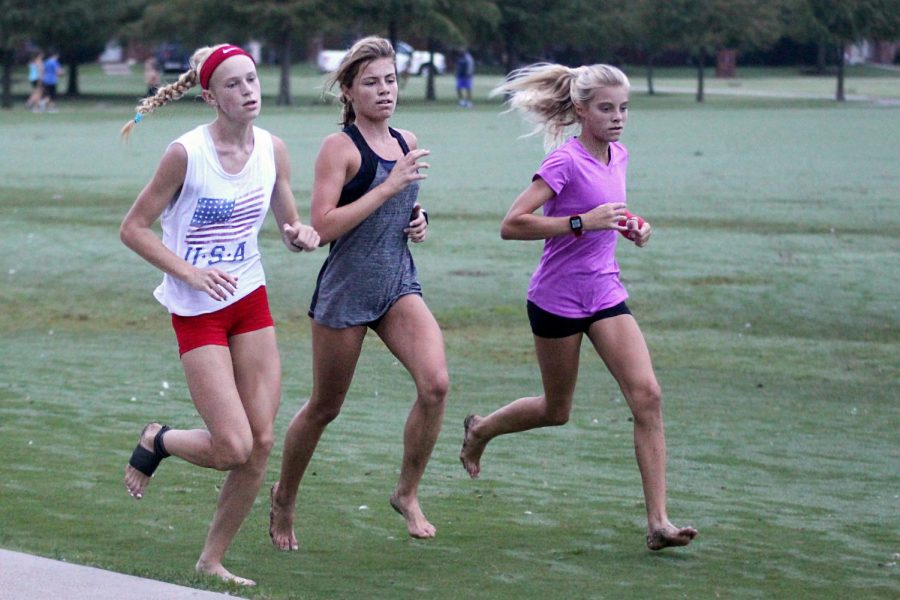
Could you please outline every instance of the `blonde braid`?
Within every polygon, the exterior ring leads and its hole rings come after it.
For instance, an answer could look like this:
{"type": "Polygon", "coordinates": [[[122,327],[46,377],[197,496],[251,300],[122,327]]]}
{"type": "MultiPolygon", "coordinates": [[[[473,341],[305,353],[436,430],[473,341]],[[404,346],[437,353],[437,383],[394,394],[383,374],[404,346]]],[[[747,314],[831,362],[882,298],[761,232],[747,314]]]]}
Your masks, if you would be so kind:
{"type": "Polygon", "coordinates": [[[135,116],[123,126],[120,132],[121,137],[127,140],[137,123],[141,121],[145,115],[149,115],[157,109],[181,98],[189,90],[199,84],[199,74],[203,63],[213,51],[224,44],[211,47],[204,47],[196,50],[190,60],[192,68],[181,74],[175,82],[159,88],[153,96],[146,97],[137,105],[135,116]]]}

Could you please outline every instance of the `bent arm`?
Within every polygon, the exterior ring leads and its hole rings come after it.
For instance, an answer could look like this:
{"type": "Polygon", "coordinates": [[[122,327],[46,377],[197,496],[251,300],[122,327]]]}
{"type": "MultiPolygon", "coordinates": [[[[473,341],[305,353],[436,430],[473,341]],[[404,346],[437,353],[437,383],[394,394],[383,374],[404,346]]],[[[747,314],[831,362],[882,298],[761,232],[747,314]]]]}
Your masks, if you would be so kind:
{"type": "Polygon", "coordinates": [[[271,206],[279,231],[282,235],[282,240],[288,249],[295,252],[303,250],[311,251],[319,246],[319,238],[314,229],[303,224],[300,219],[290,182],[291,173],[289,156],[284,142],[279,138],[273,136],[273,140],[276,168],[276,178],[272,193],[271,206]]]}
{"type": "Polygon", "coordinates": [[[555,192],[540,178],[536,178],[516,199],[504,218],[501,225],[501,238],[507,240],[531,240],[544,239],[564,234],[571,233],[568,217],[550,217],[533,214],[549,200],[555,196],[555,192]]]}
{"type": "Polygon", "coordinates": [[[204,293],[215,300],[222,301],[234,294],[237,287],[237,277],[217,268],[199,269],[169,250],[151,228],[171,200],[175,198],[184,183],[187,169],[187,151],[179,144],[172,144],[165,153],[152,179],[142,191],[123,220],[120,229],[120,237],[123,243],[150,263],[166,273],[183,281],[196,290],[204,293]]]}
{"type": "Polygon", "coordinates": [[[429,153],[425,150],[414,149],[397,161],[388,178],[356,200],[343,206],[338,206],[343,186],[353,177],[360,167],[359,152],[348,136],[342,133],[328,136],[324,141],[316,161],[310,218],[313,226],[320,233],[322,245],[329,243],[356,227],[386,201],[414,181],[425,179],[427,175],[419,173],[418,169],[428,167],[427,163],[415,162],[429,153]]]}
{"type": "Polygon", "coordinates": [[[151,264],[168,274],[188,282],[195,268],[186,261],[169,250],[151,227],[159,218],[163,211],[183,185],[187,168],[187,152],[181,144],[173,144],[168,148],[149,183],[142,190],[124,218],[120,228],[120,238],[125,245],[151,264]]]}

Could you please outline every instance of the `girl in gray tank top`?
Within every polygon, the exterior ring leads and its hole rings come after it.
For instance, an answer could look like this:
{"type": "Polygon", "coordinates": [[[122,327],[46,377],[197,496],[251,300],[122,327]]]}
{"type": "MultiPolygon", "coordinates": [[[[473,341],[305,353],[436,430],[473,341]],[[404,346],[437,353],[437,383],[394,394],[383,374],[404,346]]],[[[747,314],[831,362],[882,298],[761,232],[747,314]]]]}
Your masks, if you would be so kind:
{"type": "MultiPolygon", "coordinates": [[[[427,219],[416,200],[428,163],[419,161],[429,154],[410,131],[392,129],[389,124],[397,103],[398,89],[394,50],[387,39],[371,37],[360,40],[347,53],[326,89],[339,85],[343,130],[326,136],[316,160],[310,218],[324,242],[331,242],[331,250],[320,272],[310,308],[312,347],[313,386],[308,401],[297,411],[286,432],[279,479],[271,489],[270,535],[275,546],[284,551],[301,548],[294,528],[295,513],[300,483],[327,425],[338,416],[345,402],[359,400],[348,395],[358,360],[369,331],[374,331],[413,379],[416,391],[402,435],[403,454],[398,481],[387,500],[403,518],[410,537],[433,538],[437,532],[420,505],[418,490],[441,427],[449,383],[442,331],[422,296],[408,242],[421,243],[427,236],[427,219]]],[[[379,372],[380,385],[396,397],[396,390],[388,380],[394,374],[379,372]]],[[[385,410],[397,410],[393,403],[385,410]]]]}
{"type": "MultiPolygon", "coordinates": [[[[419,182],[413,182],[378,208],[356,227],[333,242],[328,256],[319,274],[309,313],[315,321],[333,328],[343,328],[358,325],[374,325],[401,296],[412,293],[421,295],[421,287],[417,279],[416,268],[407,244],[409,238],[403,231],[409,224],[419,189],[419,182]]],[[[378,156],[369,146],[354,123],[343,130],[354,142],[362,158],[359,172],[343,187],[339,207],[351,203],[386,180],[396,161],[388,161],[378,156]]],[[[401,134],[392,128],[388,130],[397,141],[405,154],[410,151],[401,134]]]]}

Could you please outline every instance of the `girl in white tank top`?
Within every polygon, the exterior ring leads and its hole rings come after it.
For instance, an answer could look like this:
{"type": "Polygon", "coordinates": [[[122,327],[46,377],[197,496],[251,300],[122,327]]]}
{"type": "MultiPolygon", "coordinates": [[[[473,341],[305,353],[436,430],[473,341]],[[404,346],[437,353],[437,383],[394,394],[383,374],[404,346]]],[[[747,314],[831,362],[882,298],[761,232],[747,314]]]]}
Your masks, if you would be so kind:
{"type": "Polygon", "coordinates": [[[275,335],[264,294],[265,280],[256,239],[270,205],[288,250],[296,252],[317,248],[320,236],[299,219],[289,181],[289,161],[284,143],[252,125],[260,110],[260,87],[253,59],[237,46],[223,45],[198,50],[191,59],[192,69],[139,105],[134,119],[122,129],[125,136],[148,114],[200,83],[204,100],[217,111],[215,120],[180,137],[168,147],[151,181],[139,195],[121,225],[121,239],[130,248],[165,274],[154,295],[172,314],[191,397],[207,428],[173,429],[152,421],[144,428],[125,470],[124,484],[131,497],[142,499],[150,478],[163,458],[173,455],[200,466],[228,472],[221,490],[215,515],[195,570],[236,584],[255,585],[252,580],[232,574],[222,564],[223,556],[256,498],[263,481],[280,394],[281,369],[275,335]],[[162,240],[150,227],[158,220],[162,221],[162,240]]]}

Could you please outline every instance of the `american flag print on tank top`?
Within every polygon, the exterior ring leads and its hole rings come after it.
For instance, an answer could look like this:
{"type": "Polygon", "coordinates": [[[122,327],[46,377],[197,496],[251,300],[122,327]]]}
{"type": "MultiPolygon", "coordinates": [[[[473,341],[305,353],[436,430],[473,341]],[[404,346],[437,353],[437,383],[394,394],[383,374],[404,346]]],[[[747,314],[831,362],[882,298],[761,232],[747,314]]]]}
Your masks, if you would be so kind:
{"type": "Polygon", "coordinates": [[[255,222],[259,219],[264,208],[265,193],[261,186],[235,199],[228,199],[203,197],[199,198],[184,241],[189,245],[219,244],[237,241],[251,233],[255,222]]]}

